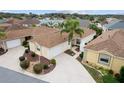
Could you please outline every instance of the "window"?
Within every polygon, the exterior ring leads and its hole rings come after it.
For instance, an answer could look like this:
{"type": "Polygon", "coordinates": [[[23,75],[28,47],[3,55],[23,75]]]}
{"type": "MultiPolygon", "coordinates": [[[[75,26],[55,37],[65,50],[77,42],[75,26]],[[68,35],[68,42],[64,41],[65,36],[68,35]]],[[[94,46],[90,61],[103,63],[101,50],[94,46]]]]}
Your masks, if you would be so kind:
{"type": "Polygon", "coordinates": [[[109,65],[111,57],[111,56],[104,54],[100,54],[99,57],[99,63],[106,65],[109,65]]]}
{"type": "Polygon", "coordinates": [[[40,51],[40,48],[37,48],[38,51],[40,51]]]}
{"type": "Polygon", "coordinates": [[[36,48],[39,52],[41,48],[40,46],[36,44],[36,48]]]}

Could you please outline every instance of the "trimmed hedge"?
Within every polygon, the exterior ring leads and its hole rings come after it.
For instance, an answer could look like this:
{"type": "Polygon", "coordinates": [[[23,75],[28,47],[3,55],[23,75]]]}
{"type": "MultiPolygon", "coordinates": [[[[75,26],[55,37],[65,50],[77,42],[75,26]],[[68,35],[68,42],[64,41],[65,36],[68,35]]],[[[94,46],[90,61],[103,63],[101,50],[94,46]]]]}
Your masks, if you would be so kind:
{"type": "Polygon", "coordinates": [[[24,61],[26,59],[24,58],[26,57],[23,56],[19,57],[20,62],[21,61],[24,61]]]}
{"type": "Polygon", "coordinates": [[[113,74],[112,75],[114,74],[113,70],[109,70],[109,72],[108,70],[109,74],[113,74]]]}
{"type": "Polygon", "coordinates": [[[33,69],[36,74],[40,74],[42,71],[42,64],[40,63],[36,64],[33,66],[33,69]]]}
{"type": "Polygon", "coordinates": [[[43,67],[43,69],[48,69],[49,67],[46,63],[43,67]]]}
{"type": "Polygon", "coordinates": [[[56,65],[56,60],[55,59],[51,59],[50,63],[54,65],[56,65]]]}
{"type": "Polygon", "coordinates": [[[23,69],[27,69],[29,67],[30,63],[30,61],[26,60],[20,62],[20,67],[23,69]]]}
{"type": "Polygon", "coordinates": [[[30,51],[31,50],[27,49],[26,48],[25,53],[29,53],[30,51]]]}
{"type": "Polygon", "coordinates": [[[33,51],[31,55],[33,57],[35,57],[36,55],[33,51]]]}

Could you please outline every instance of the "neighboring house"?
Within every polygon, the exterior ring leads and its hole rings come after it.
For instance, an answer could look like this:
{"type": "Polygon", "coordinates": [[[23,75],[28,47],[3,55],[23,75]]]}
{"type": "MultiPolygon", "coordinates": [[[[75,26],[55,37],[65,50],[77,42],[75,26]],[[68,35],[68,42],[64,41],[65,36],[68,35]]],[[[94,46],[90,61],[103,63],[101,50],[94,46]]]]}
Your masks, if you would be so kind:
{"type": "Polygon", "coordinates": [[[109,31],[115,29],[124,29],[124,20],[117,20],[110,23],[106,24],[103,25],[103,30],[105,31],[109,31]]]}
{"type": "Polygon", "coordinates": [[[92,23],[88,20],[86,20],[80,19],[79,21],[80,23],[81,28],[82,27],[89,28],[89,25],[92,23]]]}
{"type": "Polygon", "coordinates": [[[19,24],[13,24],[9,26],[6,28],[6,31],[17,30],[21,29],[25,29],[28,28],[19,24]]]}
{"type": "Polygon", "coordinates": [[[54,18],[52,19],[48,18],[43,18],[45,19],[41,19],[40,22],[41,25],[46,25],[50,27],[58,27],[60,25],[58,24],[62,24],[64,21],[64,19],[60,19],[54,18]]]}
{"type": "Polygon", "coordinates": [[[7,28],[11,26],[12,25],[7,23],[4,23],[0,24],[0,29],[6,30],[7,28]]]}
{"type": "Polygon", "coordinates": [[[73,42],[71,43],[74,45],[80,46],[79,47],[79,49],[82,53],[84,51],[84,47],[91,41],[96,34],[95,31],[92,30],[87,28],[82,28],[84,31],[84,33],[81,38],[79,36],[74,38],[73,42]]]}
{"type": "Polygon", "coordinates": [[[40,21],[38,19],[34,18],[27,18],[29,19],[24,19],[20,24],[25,27],[40,26],[40,21]]]}
{"type": "MultiPolygon", "coordinates": [[[[41,26],[41,27],[30,28],[26,29],[16,30],[6,32],[6,37],[2,39],[1,39],[0,43],[1,41],[1,46],[5,49],[13,48],[21,45],[21,44],[25,39],[26,37],[31,36],[34,38],[29,41],[30,50],[41,56],[43,56],[49,59],[50,59],[62,53],[66,50],[70,48],[70,45],[68,43],[68,35],[67,33],[63,33],[61,36],[60,31],[61,30],[54,28],[50,28],[45,26],[41,26]]],[[[93,36],[95,35],[95,31],[88,29],[83,29],[85,30],[83,35],[81,39],[80,38],[80,42],[77,42],[74,44],[78,43],[79,47],[80,45],[80,50],[83,51],[83,47],[85,46],[85,43],[90,42],[88,41],[92,40],[93,36]]],[[[77,41],[77,38],[76,39],[77,41]]]]}
{"type": "Polygon", "coordinates": [[[118,21],[119,19],[111,17],[107,17],[109,18],[106,18],[106,22],[109,23],[111,23],[115,21],[118,21]]]}
{"type": "Polygon", "coordinates": [[[18,19],[14,18],[11,18],[7,19],[6,23],[11,24],[20,24],[23,20],[18,19]]]}
{"type": "Polygon", "coordinates": [[[83,61],[87,61],[86,62],[102,67],[101,66],[108,69],[112,69],[115,73],[119,73],[120,68],[123,66],[124,66],[124,30],[118,30],[120,29],[112,31],[106,32],[104,33],[94,40],[89,43],[85,48],[84,52],[84,56],[83,61]]]}
{"type": "Polygon", "coordinates": [[[6,22],[6,19],[0,19],[0,24],[2,24],[6,22]]]}

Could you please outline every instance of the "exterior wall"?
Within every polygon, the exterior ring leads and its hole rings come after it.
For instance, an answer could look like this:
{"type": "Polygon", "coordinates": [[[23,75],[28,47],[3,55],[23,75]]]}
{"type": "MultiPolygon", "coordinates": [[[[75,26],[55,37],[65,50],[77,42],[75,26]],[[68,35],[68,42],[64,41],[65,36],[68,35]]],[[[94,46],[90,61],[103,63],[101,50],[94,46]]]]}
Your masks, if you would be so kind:
{"type": "Polygon", "coordinates": [[[38,55],[42,56],[41,52],[42,50],[40,45],[36,43],[32,42],[29,42],[30,50],[34,52],[38,55]],[[38,47],[40,50],[37,50],[38,47]]]}
{"type": "Polygon", "coordinates": [[[107,69],[111,69],[115,72],[113,73],[119,73],[121,67],[124,66],[124,58],[122,58],[116,57],[109,53],[105,51],[99,51],[99,52],[91,50],[85,49],[84,54],[83,62],[84,61],[88,61],[88,63],[91,63],[97,65],[101,67],[101,66],[107,69]],[[99,55],[100,53],[110,55],[111,57],[111,58],[110,62],[108,66],[100,63],[98,62],[99,60],[99,55]]]}
{"type": "Polygon", "coordinates": [[[48,56],[50,56],[49,51],[50,53],[49,48],[47,48],[43,46],[42,47],[42,51],[41,49],[42,53],[42,57],[43,56],[49,59],[51,58],[48,56]]]}
{"type": "Polygon", "coordinates": [[[124,59],[122,58],[114,57],[112,65],[112,68],[110,69],[113,69],[115,73],[119,73],[121,67],[124,66],[124,59]]]}
{"type": "MultiPolygon", "coordinates": [[[[8,49],[7,46],[6,41],[3,41],[3,47],[5,50],[8,49]]],[[[24,38],[20,38],[21,44],[25,39],[24,38]]],[[[14,40],[16,40],[15,38],[14,40]]],[[[7,41],[9,41],[8,39],[7,41]]],[[[18,38],[17,37],[17,39],[18,39],[18,38]]],[[[10,41],[11,41],[11,40],[10,39],[10,41]]]]}
{"type": "Polygon", "coordinates": [[[97,23],[97,27],[102,28],[102,25],[99,23],[97,23]]]}
{"type": "Polygon", "coordinates": [[[84,51],[85,43],[87,43],[92,40],[95,34],[96,33],[92,34],[86,37],[81,39],[80,47],[80,51],[83,52],[84,51]]]}
{"type": "Polygon", "coordinates": [[[62,53],[66,50],[70,48],[70,45],[68,45],[68,41],[67,41],[63,43],[49,49],[49,57],[50,59],[62,53]]]}
{"type": "Polygon", "coordinates": [[[38,44],[33,42],[29,42],[30,48],[30,50],[41,56],[43,56],[49,59],[51,59],[58,55],[62,53],[66,50],[70,48],[70,45],[68,45],[68,42],[65,42],[56,46],[51,48],[47,48],[43,46],[41,46],[38,44]],[[39,48],[40,50],[40,51],[36,49],[39,48]]]}

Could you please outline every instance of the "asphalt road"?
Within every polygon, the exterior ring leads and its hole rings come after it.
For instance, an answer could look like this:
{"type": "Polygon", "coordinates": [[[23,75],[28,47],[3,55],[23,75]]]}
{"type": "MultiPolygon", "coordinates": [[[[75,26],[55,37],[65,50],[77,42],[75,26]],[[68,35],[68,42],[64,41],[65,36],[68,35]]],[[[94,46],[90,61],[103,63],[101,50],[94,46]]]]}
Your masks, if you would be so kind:
{"type": "Polygon", "coordinates": [[[48,83],[46,82],[35,78],[19,73],[12,70],[10,70],[6,68],[0,67],[0,83],[48,83]]]}

